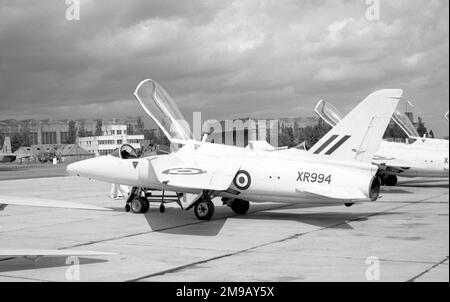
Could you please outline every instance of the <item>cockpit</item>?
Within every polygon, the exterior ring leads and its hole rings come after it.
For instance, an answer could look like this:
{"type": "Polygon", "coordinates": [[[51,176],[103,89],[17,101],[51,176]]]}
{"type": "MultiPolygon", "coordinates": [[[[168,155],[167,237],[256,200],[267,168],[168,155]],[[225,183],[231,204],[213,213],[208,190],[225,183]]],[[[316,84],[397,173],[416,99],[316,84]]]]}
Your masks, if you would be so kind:
{"type": "Polygon", "coordinates": [[[148,79],[141,82],[136,89],[135,93],[134,93],[138,101],[144,110],[161,129],[170,141],[177,140],[184,141],[193,139],[193,137],[188,124],[179,110],[175,103],[164,89],[159,84],[152,80],[148,79]]]}
{"type": "Polygon", "coordinates": [[[131,159],[138,158],[138,154],[136,150],[130,145],[129,144],[125,144],[120,147],[114,150],[111,154],[111,156],[117,157],[123,159],[131,159]]]}

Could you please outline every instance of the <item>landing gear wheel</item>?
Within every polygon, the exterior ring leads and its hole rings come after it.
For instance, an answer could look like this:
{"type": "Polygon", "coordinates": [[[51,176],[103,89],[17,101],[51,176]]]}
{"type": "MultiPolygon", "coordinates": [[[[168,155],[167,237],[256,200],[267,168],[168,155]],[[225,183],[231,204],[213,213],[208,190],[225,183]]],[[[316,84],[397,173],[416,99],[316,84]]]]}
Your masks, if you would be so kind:
{"type": "Polygon", "coordinates": [[[165,205],[163,204],[161,204],[159,209],[161,213],[164,213],[165,211],[165,205]]]}
{"type": "Polygon", "coordinates": [[[234,213],[240,215],[245,215],[248,211],[250,206],[248,201],[239,199],[234,199],[236,200],[232,201],[230,206],[234,213]]]}
{"type": "Polygon", "coordinates": [[[131,210],[132,212],[137,214],[146,213],[149,209],[149,202],[145,198],[139,197],[135,197],[131,202],[131,206],[130,204],[131,210]]]}
{"type": "Polygon", "coordinates": [[[347,207],[350,207],[354,205],[354,203],[345,203],[346,208],[347,207]]]}
{"type": "Polygon", "coordinates": [[[194,208],[194,212],[198,220],[209,220],[214,215],[215,207],[211,200],[207,199],[203,199],[196,204],[194,208]]]}
{"type": "Polygon", "coordinates": [[[397,176],[393,175],[387,175],[384,177],[384,181],[383,181],[386,186],[394,186],[396,185],[398,181],[397,176]]]}

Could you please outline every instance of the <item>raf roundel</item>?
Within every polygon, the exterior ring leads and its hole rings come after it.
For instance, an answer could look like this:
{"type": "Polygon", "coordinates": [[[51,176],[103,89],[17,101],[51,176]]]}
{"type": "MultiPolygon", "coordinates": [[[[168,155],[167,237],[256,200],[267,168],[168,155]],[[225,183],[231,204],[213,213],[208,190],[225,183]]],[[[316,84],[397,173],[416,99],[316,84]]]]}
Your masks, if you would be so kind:
{"type": "Polygon", "coordinates": [[[193,175],[204,174],[207,172],[205,171],[200,169],[194,168],[172,168],[174,169],[169,169],[162,172],[163,174],[174,175],[193,175]]]}
{"type": "Polygon", "coordinates": [[[241,190],[246,190],[250,187],[251,183],[251,178],[250,174],[246,171],[245,170],[242,170],[238,171],[233,181],[235,187],[241,190]]]}

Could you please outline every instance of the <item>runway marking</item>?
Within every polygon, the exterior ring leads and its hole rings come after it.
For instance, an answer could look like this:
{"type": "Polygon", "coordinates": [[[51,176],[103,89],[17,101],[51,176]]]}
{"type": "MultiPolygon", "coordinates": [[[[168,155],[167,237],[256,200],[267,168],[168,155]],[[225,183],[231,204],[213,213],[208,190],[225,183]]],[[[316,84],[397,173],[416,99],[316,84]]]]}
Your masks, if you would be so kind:
{"type": "Polygon", "coordinates": [[[439,266],[444,264],[445,262],[449,260],[449,256],[448,256],[441,261],[437,263],[436,263],[432,266],[426,270],[417,275],[412,278],[406,281],[409,282],[414,282],[419,278],[423,276],[435,268],[439,266]]]}
{"type": "Polygon", "coordinates": [[[332,225],[314,230],[308,232],[300,233],[295,234],[281,239],[265,243],[241,250],[219,256],[214,257],[202,260],[170,269],[159,272],[146,275],[131,279],[125,281],[128,282],[135,282],[140,281],[145,279],[149,279],[154,277],[172,273],[202,264],[229,257],[236,255],[242,254],[256,249],[274,244],[280,243],[299,238],[299,237],[321,231],[331,228],[337,227],[350,221],[356,221],[365,218],[367,218],[391,211],[410,206],[411,205],[419,204],[431,199],[446,195],[448,193],[444,193],[425,198],[416,202],[405,204],[388,209],[383,211],[377,212],[367,215],[360,216],[356,218],[337,223],[332,225]]]}

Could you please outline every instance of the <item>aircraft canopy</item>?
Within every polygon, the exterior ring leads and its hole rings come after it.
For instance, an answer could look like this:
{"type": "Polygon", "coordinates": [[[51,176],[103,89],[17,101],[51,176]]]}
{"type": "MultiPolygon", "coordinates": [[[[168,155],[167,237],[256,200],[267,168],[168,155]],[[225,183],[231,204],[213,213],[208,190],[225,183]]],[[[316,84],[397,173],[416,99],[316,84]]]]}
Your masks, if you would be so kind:
{"type": "Polygon", "coordinates": [[[171,142],[173,139],[180,140],[189,140],[193,138],[188,124],[182,115],[175,103],[164,89],[159,84],[152,80],[148,79],[141,82],[136,89],[134,94],[146,113],[148,114],[164,133],[171,142]]]}
{"type": "Polygon", "coordinates": [[[412,123],[410,119],[404,114],[397,110],[394,113],[392,118],[397,125],[402,129],[409,138],[416,138],[420,137],[420,136],[415,127],[412,123]]]}
{"type": "Polygon", "coordinates": [[[316,106],[315,111],[319,116],[322,119],[329,125],[332,127],[336,126],[341,120],[342,120],[343,116],[337,108],[323,100],[320,100],[316,106]]]}

